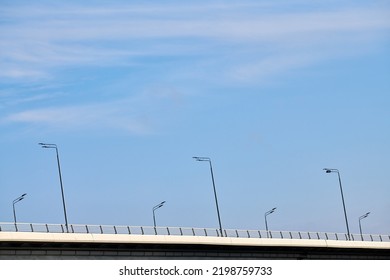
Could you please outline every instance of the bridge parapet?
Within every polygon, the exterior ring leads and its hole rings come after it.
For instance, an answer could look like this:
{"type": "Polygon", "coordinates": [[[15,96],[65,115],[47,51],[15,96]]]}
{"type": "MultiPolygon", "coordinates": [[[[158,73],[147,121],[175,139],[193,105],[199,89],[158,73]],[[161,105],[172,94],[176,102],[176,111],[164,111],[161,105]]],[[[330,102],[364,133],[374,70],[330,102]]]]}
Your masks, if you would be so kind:
{"type": "MultiPolygon", "coordinates": [[[[61,233],[80,234],[84,233],[89,234],[146,235],[175,236],[188,236],[211,237],[221,237],[219,229],[207,228],[171,227],[130,226],[102,225],[88,225],[70,224],[67,229],[63,224],[22,223],[0,223],[0,232],[26,232],[49,233],[61,233]]],[[[281,231],[252,230],[234,229],[225,229],[223,237],[236,238],[250,238],[273,239],[329,240],[344,241],[348,241],[348,236],[344,233],[305,232],[281,231]]],[[[351,234],[351,241],[386,242],[390,242],[390,235],[379,234],[351,234]]]]}

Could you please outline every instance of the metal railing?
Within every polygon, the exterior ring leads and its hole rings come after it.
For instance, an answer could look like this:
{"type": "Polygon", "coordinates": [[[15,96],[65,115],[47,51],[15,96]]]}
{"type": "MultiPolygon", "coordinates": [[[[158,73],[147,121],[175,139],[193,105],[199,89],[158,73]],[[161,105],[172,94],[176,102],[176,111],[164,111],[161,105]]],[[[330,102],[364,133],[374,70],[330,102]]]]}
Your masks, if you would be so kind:
{"type": "MultiPolygon", "coordinates": [[[[72,224],[68,225],[68,229],[62,224],[15,223],[0,223],[0,232],[29,232],[52,233],[63,233],[106,234],[148,235],[190,236],[217,237],[221,236],[219,229],[205,228],[171,227],[132,226],[96,225],[84,225],[72,224]]],[[[225,229],[223,232],[223,237],[242,238],[286,239],[323,240],[349,240],[346,233],[303,232],[283,231],[250,230],[235,229],[225,229]]],[[[351,241],[363,241],[390,242],[390,235],[366,234],[350,234],[351,241]]]]}

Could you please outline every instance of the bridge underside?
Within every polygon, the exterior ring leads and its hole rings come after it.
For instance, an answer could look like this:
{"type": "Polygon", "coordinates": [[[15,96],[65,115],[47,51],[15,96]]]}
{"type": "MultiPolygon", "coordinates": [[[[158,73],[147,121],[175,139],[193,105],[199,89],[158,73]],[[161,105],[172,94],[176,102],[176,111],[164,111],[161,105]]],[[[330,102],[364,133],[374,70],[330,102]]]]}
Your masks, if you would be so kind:
{"type": "Polygon", "coordinates": [[[134,244],[130,243],[101,243],[47,242],[32,242],[2,241],[0,244],[0,259],[25,259],[29,260],[34,259],[68,259],[66,260],[97,259],[107,260],[114,259],[188,259],[258,259],[364,259],[390,259],[390,250],[377,249],[351,248],[342,248],[278,246],[243,246],[221,245],[195,244],[160,244],[138,243],[134,244]]]}

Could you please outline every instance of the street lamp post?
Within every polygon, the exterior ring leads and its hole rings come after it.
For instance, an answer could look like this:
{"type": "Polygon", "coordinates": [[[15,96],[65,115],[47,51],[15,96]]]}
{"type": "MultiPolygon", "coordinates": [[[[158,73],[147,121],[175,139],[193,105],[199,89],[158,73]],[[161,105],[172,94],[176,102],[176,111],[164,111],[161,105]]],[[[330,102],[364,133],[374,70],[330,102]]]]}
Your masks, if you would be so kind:
{"type": "Polygon", "coordinates": [[[159,205],[154,206],[152,210],[153,212],[153,216],[154,228],[156,228],[156,223],[155,214],[155,210],[156,210],[162,207],[166,201],[164,201],[158,204],[159,205]]]}
{"type": "Polygon", "coordinates": [[[337,173],[338,175],[340,189],[342,200],[344,212],[345,219],[347,231],[348,240],[350,240],[350,234],[348,222],[346,209],[345,204],[342,187],[341,179],[340,174],[338,169],[336,169],[324,168],[323,170],[327,173],[337,173]]]}
{"type": "Polygon", "coordinates": [[[275,207],[270,210],[266,212],[265,213],[265,221],[267,236],[268,239],[269,235],[267,220],[267,216],[273,213],[274,213],[274,212],[276,209],[276,207],[275,207]]]}
{"type": "Polygon", "coordinates": [[[20,201],[24,199],[27,194],[28,193],[25,193],[23,194],[17,198],[13,200],[13,209],[14,221],[16,227],[17,220],[16,217],[15,204],[20,201]]]}
{"type": "Polygon", "coordinates": [[[213,187],[215,200],[217,213],[220,230],[221,237],[224,237],[223,232],[220,215],[218,203],[217,195],[214,178],[212,166],[211,159],[208,157],[192,157],[197,161],[204,161],[209,162],[211,174],[213,187]]]}
{"type": "Polygon", "coordinates": [[[359,217],[359,226],[361,238],[362,242],[363,240],[362,231],[361,224],[361,220],[365,218],[367,218],[370,213],[371,212],[368,212],[363,215],[359,217]]]}
{"type": "Polygon", "coordinates": [[[40,144],[42,148],[48,148],[55,149],[56,151],[57,161],[59,176],[61,190],[63,206],[65,221],[65,225],[67,232],[69,232],[68,227],[68,222],[67,217],[65,200],[62,179],[60,164],[59,155],[58,149],[56,144],[39,143],[39,146],[40,144]]]}

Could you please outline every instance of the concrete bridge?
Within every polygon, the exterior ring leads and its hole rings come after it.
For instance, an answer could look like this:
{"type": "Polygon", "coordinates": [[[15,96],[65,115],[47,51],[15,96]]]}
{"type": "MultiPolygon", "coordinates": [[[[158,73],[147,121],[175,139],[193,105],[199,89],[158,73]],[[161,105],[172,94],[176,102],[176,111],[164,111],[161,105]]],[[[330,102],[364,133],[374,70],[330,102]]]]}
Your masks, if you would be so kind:
{"type": "Polygon", "coordinates": [[[190,228],[110,226],[70,225],[67,230],[64,225],[32,224],[10,224],[0,223],[0,259],[390,259],[390,235],[351,235],[350,241],[345,234],[289,232],[272,232],[249,230],[225,230],[224,236],[218,236],[219,231],[215,229],[198,229],[190,228]]]}

